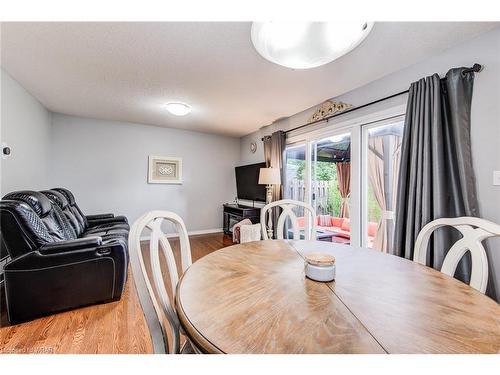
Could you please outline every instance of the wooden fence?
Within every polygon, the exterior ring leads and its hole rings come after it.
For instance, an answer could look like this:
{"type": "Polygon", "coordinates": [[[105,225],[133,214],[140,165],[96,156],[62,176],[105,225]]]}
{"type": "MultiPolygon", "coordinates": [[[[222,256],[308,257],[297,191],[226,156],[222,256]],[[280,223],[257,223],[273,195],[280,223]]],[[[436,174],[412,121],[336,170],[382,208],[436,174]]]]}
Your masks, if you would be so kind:
{"type": "MultiPolygon", "coordinates": [[[[315,201],[314,205],[316,206],[317,214],[328,214],[328,199],[329,181],[312,181],[312,191],[315,195],[315,201]]],[[[305,184],[303,180],[294,179],[290,179],[287,183],[286,187],[285,196],[286,198],[301,201],[303,202],[305,197],[305,184]]]]}

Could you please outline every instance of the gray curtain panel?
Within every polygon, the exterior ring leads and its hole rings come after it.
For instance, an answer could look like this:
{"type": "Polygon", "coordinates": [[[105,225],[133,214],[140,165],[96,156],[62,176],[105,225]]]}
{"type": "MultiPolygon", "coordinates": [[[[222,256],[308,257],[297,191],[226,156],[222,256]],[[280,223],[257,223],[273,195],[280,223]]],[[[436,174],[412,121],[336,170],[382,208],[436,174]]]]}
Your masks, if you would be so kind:
{"type": "MultiPolygon", "coordinates": [[[[281,178],[282,184],[273,188],[273,202],[283,198],[283,184],[285,180],[283,164],[283,159],[286,143],[286,135],[284,131],[280,130],[275,132],[271,136],[267,136],[263,138],[264,146],[264,154],[266,165],[267,167],[280,168],[281,172],[281,178]]],[[[276,232],[277,220],[280,213],[279,207],[275,207],[273,210],[273,224],[274,238],[276,238],[276,232]]]]}
{"type": "MultiPolygon", "coordinates": [[[[402,143],[400,171],[397,196],[394,250],[395,254],[413,260],[415,240],[423,226],[436,219],[446,217],[479,216],[475,180],[472,165],[470,127],[470,120],[474,73],[465,73],[463,68],[450,69],[443,80],[436,74],[422,79],[412,84],[409,91],[404,131],[402,143]]],[[[429,246],[427,265],[440,270],[445,255],[457,238],[456,230],[444,228],[436,231],[429,246]]],[[[463,281],[468,282],[470,275],[470,257],[464,257],[458,268],[455,276],[463,281]]]]}

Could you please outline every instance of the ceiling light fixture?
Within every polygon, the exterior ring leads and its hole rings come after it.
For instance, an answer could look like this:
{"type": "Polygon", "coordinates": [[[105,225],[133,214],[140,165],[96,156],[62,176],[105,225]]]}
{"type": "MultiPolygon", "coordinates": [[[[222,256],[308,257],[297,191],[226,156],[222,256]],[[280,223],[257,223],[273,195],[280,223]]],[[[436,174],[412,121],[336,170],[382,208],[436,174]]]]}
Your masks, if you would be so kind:
{"type": "Polygon", "coordinates": [[[373,22],[358,22],[341,21],[337,22],[253,22],[251,30],[251,39],[258,53],[271,62],[294,69],[305,69],[317,67],[328,63],[348,53],[360,44],[370,32],[373,26],[373,22]]]}
{"type": "Polygon", "coordinates": [[[179,102],[170,102],[165,105],[166,110],[172,114],[178,116],[184,116],[190,113],[192,109],[191,108],[188,104],[183,103],[179,102]]]}

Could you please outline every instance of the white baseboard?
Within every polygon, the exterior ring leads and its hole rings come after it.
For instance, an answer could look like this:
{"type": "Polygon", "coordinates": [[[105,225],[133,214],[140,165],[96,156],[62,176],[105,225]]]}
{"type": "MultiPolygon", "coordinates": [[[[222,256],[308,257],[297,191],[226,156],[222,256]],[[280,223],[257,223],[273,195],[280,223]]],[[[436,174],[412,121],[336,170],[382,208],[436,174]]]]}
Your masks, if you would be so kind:
{"type": "MultiPolygon", "coordinates": [[[[199,235],[217,233],[223,232],[223,228],[218,228],[214,229],[199,230],[193,231],[188,231],[188,236],[192,236],[199,235]]],[[[178,237],[178,233],[168,233],[166,234],[167,238],[174,238],[178,237]]],[[[139,237],[141,241],[146,241],[150,239],[150,237],[148,236],[139,237]]]]}

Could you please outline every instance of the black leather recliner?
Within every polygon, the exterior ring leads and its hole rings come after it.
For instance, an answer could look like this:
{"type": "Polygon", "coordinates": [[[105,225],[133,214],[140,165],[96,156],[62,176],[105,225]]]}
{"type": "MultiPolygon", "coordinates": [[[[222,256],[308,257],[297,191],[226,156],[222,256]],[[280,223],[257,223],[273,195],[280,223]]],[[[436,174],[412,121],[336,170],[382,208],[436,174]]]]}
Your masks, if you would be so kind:
{"type": "Polygon", "coordinates": [[[73,195],[68,189],[57,188],[41,192],[31,191],[20,191],[7,194],[0,202],[0,234],[11,259],[4,267],[4,276],[8,318],[11,323],[17,323],[52,313],[92,304],[112,301],[120,299],[126,281],[128,262],[128,251],[127,246],[129,226],[125,217],[111,214],[97,215],[84,215],[76,203],[73,195]]]}
{"type": "Polygon", "coordinates": [[[129,226],[127,220],[124,216],[115,216],[112,214],[84,215],[76,203],[73,195],[69,190],[61,188],[55,188],[47,191],[42,191],[48,198],[60,208],[78,237],[100,236],[104,239],[119,238],[128,238],[129,226]]]}

